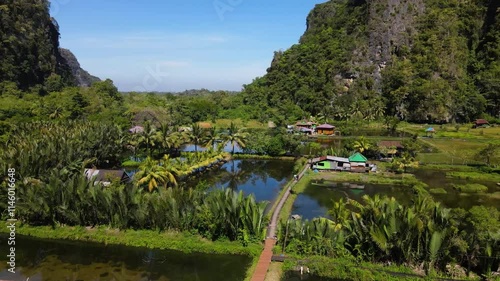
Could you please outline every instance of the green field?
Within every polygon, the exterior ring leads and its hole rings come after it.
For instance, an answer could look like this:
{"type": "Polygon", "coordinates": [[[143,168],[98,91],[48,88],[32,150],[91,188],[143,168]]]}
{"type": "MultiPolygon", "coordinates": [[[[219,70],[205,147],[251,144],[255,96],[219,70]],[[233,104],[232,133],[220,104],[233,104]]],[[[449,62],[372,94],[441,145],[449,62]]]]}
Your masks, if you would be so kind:
{"type": "MultiPolygon", "coordinates": [[[[456,165],[479,164],[486,164],[485,157],[477,154],[489,144],[500,145],[500,126],[493,127],[472,129],[470,125],[433,125],[405,124],[401,125],[400,130],[409,133],[418,135],[421,143],[427,147],[432,148],[431,152],[420,153],[418,156],[419,161],[426,164],[449,164],[456,165]],[[434,127],[435,133],[430,137],[424,132],[427,127],[434,127]]],[[[496,165],[500,164],[500,154],[497,152],[491,159],[491,164],[496,165]]]]}

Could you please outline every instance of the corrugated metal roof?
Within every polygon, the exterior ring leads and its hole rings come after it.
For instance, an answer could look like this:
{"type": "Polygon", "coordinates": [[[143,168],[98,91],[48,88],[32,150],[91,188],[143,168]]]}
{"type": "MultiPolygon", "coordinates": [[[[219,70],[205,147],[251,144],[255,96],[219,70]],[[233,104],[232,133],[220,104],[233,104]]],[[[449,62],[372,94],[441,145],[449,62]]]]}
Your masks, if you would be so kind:
{"type": "Polygon", "coordinates": [[[348,163],[350,162],[348,158],[339,157],[335,156],[327,156],[327,159],[332,161],[341,162],[348,163]]]}
{"type": "Polygon", "coordinates": [[[327,160],[332,161],[347,163],[349,163],[350,162],[348,158],[345,158],[333,156],[323,156],[321,157],[314,158],[313,157],[312,162],[315,163],[327,160]]]}

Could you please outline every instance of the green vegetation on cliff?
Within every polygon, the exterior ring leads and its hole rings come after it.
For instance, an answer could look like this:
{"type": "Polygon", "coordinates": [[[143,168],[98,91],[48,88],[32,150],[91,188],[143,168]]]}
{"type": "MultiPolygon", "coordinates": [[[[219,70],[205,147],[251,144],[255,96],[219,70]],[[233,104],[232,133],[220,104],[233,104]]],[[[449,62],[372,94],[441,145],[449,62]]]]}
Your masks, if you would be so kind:
{"type": "Polygon", "coordinates": [[[342,120],[354,118],[371,120],[386,115],[410,121],[469,121],[482,115],[499,117],[500,57],[499,1],[420,0],[416,1],[392,0],[359,1],[351,0],[336,0],[317,5],[307,18],[307,29],[300,42],[284,52],[277,52],[266,75],[245,86],[243,103],[262,109],[254,114],[270,118],[278,116],[286,120],[299,118],[308,113],[342,120]]]}
{"type": "Polygon", "coordinates": [[[19,88],[24,89],[35,86],[44,84],[50,76],[52,80],[59,80],[62,85],[72,85],[73,79],[69,65],[61,55],[59,51],[59,28],[54,19],[50,17],[49,10],[49,2],[46,0],[35,1],[31,0],[5,0],[0,5],[0,82],[8,81],[15,82],[19,88]]]}

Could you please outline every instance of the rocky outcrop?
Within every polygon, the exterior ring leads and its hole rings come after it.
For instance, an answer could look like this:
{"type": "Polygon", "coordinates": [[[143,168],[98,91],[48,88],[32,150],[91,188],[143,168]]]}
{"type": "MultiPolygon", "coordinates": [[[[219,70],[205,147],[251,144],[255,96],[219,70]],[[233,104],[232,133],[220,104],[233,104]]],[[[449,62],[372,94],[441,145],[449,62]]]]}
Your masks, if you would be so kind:
{"type": "Polygon", "coordinates": [[[75,55],[68,49],[60,48],[60,52],[62,56],[66,61],[70,68],[75,81],[75,85],[86,87],[90,86],[93,83],[97,81],[101,81],[99,78],[88,73],[86,70],[82,69],[75,55]]]}

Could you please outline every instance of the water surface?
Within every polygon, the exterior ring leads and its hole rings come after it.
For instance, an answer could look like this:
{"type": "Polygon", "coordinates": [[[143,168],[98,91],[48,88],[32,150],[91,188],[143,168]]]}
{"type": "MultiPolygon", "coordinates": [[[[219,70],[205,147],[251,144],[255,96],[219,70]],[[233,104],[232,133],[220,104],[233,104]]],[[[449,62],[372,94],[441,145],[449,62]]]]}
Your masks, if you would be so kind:
{"type": "Polygon", "coordinates": [[[197,254],[185,254],[177,251],[157,250],[142,248],[122,246],[107,246],[95,243],[37,239],[16,235],[16,274],[7,271],[6,262],[6,248],[5,235],[3,235],[0,259],[0,280],[26,281],[29,276],[29,281],[63,281],[68,280],[75,281],[79,280],[86,281],[154,281],[182,281],[244,280],[247,269],[251,262],[251,258],[246,256],[232,255],[197,254]]]}
{"type": "Polygon", "coordinates": [[[257,201],[273,201],[286,182],[292,178],[292,174],[294,163],[293,161],[244,159],[242,160],[232,160],[226,163],[219,168],[201,175],[194,180],[186,183],[189,187],[194,187],[202,181],[205,185],[217,188],[230,188],[236,191],[242,191],[246,195],[253,194],[257,201]]]}
{"type": "Polygon", "coordinates": [[[413,197],[413,192],[411,188],[402,186],[394,185],[359,184],[347,183],[341,183],[325,181],[310,182],[304,192],[298,195],[293,205],[292,214],[296,214],[300,215],[305,219],[311,219],[317,217],[329,217],[328,212],[333,206],[334,202],[339,201],[342,197],[345,203],[347,198],[355,200],[361,203],[363,202],[362,197],[365,195],[372,197],[376,195],[394,197],[402,204],[410,204],[413,197]]]}
{"type": "Polygon", "coordinates": [[[500,187],[494,181],[476,181],[446,177],[446,171],[440,170],[419,169],[414,172],[415,176],[421,181],[425,183],[429,186],[428,189],[441,188],[445,189],[448,193],[444,194],[432,194],[435,199],[440,202],[446,207],[451,208],[458,208],[469,209],[475,206],[481,205],[495,207],[500,209],[500,187]],[[468,183],[477,183],[488,187],[488,191],[483,193],[464,194],[459,192],[453,188],[453,184],[466,184],[468,183]]]}

